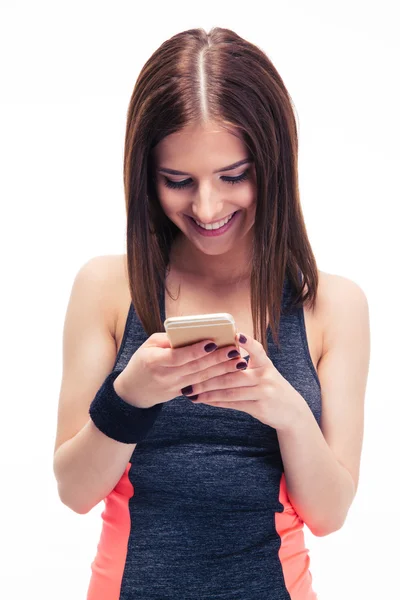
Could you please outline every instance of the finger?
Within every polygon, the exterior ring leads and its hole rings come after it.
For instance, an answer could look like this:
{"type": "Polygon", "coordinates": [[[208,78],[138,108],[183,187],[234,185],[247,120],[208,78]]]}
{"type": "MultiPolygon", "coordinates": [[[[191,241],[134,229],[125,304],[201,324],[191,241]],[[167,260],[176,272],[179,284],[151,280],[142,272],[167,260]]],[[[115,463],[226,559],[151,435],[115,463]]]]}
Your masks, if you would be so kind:
{"type": "MultiPolygon", "coordinates": [[[[216,405],[221,405],[224,403],[233,403],[247,402],[251,401],[256,403],[259,399],[257,390],[257,386],[243,386],[239,387],[234,387],[226,389],[219,389],[202,393],[198,395],[198,399],[192,401],[195,403],[212,403],[216,405]]],[[[242,374],[246,376],[246,373],[242,374]]]]}
{"type": "Polygon", "coordinates": [[[251,364],[251,368],[263,367],[267,364],[273,363],[272,362],[267,355],[262,344],[247,334],[239,333],[236,334],[237,342],[239,346],[245,349],[250,356],[251,364]]]}
{"type": "Polygon", "coordinates": [[[213,365],[226,360],[233,358],[226,355],[233,350],[239,353],[235,345],[218,348],[214,342],[208,339],[178,348],[163,349],[164,357],[160,365],[173,368],[177,367],[181,367],[180,375],[183,377],[187,374],[194,373],[213,365]]]}
{"type": "Polygon", "coordinates": [[[226,363],[217,366],[219,371],[225,369],[222,373],[218,371],[215,375],[212,373],[218,369],[208,369],[207,372],[201,372],[193,376],[191,383],[188,388],[184,387],[180,392],[184,395],[202,394],[209,391],[218,390],[225,390],[237,386],[253,386],[257,384],[250,374],[244,372],[247,367],[247,363],[241,359],[231,360],[226,363]],[[243,368],[238,367],[238,365],[243,365],[243,368]]]}
{"type": "Polygon", "coordinates": [[[141,345],[144,347],[154,347],[167,348],[171,348],[171,344],[167,335],[165,332],[156,332],[149,336],[146,341],[141,345]]]}
{"type": "MultiPolygon", "coordinates": [[[[240,354],[235,347],[227,346],[218,349],[211,353],[210,357],[204,357],[188,363],[179,368],[179,379],[180,387],[183,388],[205,381],[213,377],[219,376],[236,370],[236,364],[239,362],[246,362],[241,359],[240,354]],[[233,351],[240,356],[232,356],[233,351]]],[[[247,363],[244,364],[247,368],[247,363]]]]}
{"type": "Polygon", "coordinates": [[[177,348],[166,348],[163,353],[164,358],[161,364],[162,366],[175,367],[182,366],[190,362],[211,355],[217,348],[217,347],[213,340],[209,340],[205,339],[205,340],[177,348]]]}

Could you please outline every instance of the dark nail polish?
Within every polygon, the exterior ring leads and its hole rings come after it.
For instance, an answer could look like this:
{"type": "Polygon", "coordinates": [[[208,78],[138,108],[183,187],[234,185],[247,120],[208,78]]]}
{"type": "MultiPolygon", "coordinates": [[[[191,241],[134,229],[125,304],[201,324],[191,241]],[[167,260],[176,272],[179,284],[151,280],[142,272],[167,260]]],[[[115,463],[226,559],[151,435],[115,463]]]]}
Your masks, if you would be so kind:
{"type": "Polygon", "coordinates": [[[204,350],[207,352],[210,352],[216,349],[217,347],[218,346],[214,343],[209,343],[204,346],[204,350]]]}
{"type": "Polygon", "coordinates": [[[239,362],[238,364],[237,362],[236,368],[239,369],[246,369],[247,367],[247,363],[245,362],[239,362]]]}
{"type": "Polygon", "coordinates": [[[192,384],[181,389],[181,393],[184,395],[192,394],[193,390],[192,384]]]}
{"type": "Polygon", "coordinates": [[[240,356],[240,352],[239,352],[236,350],[232,350],[227,353],[228,358],[235,358],[240,356]]]}
{"type": "Polygon", "coordinates": [[[196,400],[198,397],[198,395],[194,395],[192,396],[191,396],[186,397],[191,400],[196,400]]]}
{"type": "Polygon", "coordinates": [[[239,341],[241,343],[245,343],[247,342],[247,338],[242,334],[240,334],[239,341]]]}

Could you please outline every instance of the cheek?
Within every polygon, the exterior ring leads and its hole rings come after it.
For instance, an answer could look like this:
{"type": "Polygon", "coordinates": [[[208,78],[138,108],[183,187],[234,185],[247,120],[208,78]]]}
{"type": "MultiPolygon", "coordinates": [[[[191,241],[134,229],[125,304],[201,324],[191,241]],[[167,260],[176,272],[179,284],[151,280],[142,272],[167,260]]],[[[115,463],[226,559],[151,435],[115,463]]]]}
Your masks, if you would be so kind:
{"type": "Polygon", "coordinates": [[[159,201],[161,208],[167,217],[176,224],[181,221],[182,217],[182,213],[187,212],[187,202],[183,201],[181,197],[177,193],[172,190],[165,189],[164,185],[164,189],[159,191],[158,194],[159,201]]]}
{"type": "Polygon", "coordinates": [[[174,205],[177,203],[173,201],[173,196],[170,192],[166,186],[159,182],[157,182],[156,187],[156,191],[160,205],[165,214],[170,215],[173,211],[174,205]]]}
{"type": "Polygon", "coordinates": [[[251,187],[243,191],[242,195],[238,196],[238,202],[242,207],[244,209],[250,214],[254,214],[256,209],[257,197],[256,193],[255,188],[251,187]]]}
{"type": "Polygon", "coordinates": [[[161,207],[165,213],[169,216],[174,216],[178,212],[180,212],[183,208],[184,204],[174,193],[170,193],[163,191],[159,196],[159,200],[161,207]]]}

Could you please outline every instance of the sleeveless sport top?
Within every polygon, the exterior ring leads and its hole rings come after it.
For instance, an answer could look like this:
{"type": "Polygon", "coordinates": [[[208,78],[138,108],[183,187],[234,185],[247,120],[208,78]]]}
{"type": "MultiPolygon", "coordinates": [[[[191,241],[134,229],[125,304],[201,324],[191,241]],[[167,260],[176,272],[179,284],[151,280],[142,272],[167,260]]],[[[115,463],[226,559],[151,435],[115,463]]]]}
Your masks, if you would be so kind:
{"type": "MultiPolygon", "coordinates": [[[[165,403],[154,424],[144,440],[138,443],[122,477],[104,501],[102,532],[91,571],[87,600],[315,600],[317,596],[312,587],[308,550],[304,542],[303,522],[291,504],[287,494],[283,465],[276,430],[241,411],[202,404],[193,404],[182,395],[165,403]]],[[[319,425],[321,414],[321,385],[310,355],[306,334],[303,306],[281,316],[279,332],[281,350],[274,344],[269,326],[267,333],[269,357],[279,371],[305,399],[319,425]]],[[[148,338],[131,303],[121,345],[113,370],[124,368],[135,351],[148,338]]],[[[287,275],[282,296],[282,307],[286,307],[291,288],[287,275]]],[[[165,320],[164,291],[160,296],[161,317],[165,320]]]]}

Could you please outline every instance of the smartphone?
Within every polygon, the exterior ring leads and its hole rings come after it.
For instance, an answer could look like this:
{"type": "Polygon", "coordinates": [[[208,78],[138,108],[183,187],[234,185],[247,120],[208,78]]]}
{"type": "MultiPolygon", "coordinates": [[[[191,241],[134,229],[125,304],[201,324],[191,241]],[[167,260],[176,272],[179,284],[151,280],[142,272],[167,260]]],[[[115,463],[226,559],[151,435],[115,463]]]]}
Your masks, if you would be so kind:
{"type": "Polygon", "coordinates": [[[213,340],[218,347],[233,345],[240,351],[237,341],[235,337],[237,330],[233,316],[228,313],[211,313],[174,317],[169,317],[164,322],[164,327],[172,347],[177,348],[192,344],[204,340],[213,340]]]}

